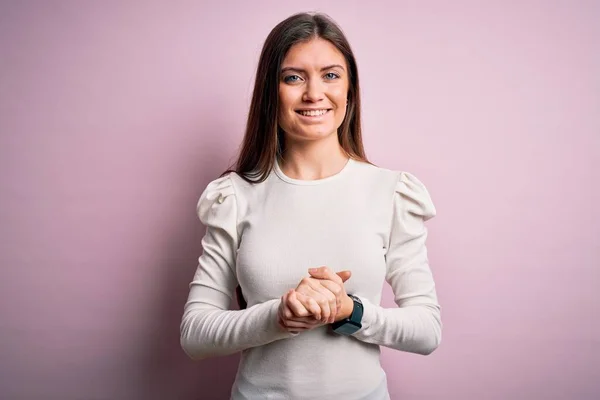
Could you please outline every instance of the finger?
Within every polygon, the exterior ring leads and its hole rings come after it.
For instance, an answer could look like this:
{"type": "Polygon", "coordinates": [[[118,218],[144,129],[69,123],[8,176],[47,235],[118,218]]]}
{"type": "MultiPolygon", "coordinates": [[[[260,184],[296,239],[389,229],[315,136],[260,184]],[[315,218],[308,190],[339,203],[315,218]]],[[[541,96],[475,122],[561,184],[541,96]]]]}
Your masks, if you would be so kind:
{"type": "Polygon", "coordinates": [[[328,268],[324,266],[325,267],[315,268],[311,268],[308,270],[310,275],[315,278],[320,279],[327,279],[332,280],[332,281],[341,283],[341,277],[340,277],[328,268]]]}
{"type": "MultiPolygon", "coordinates": [[[[309,280],[309,284],[313,290],[321,294],[326,300],[328,304],[329,312],[328,314],[324,315],[324,322],[329,322],[331,323],[337,313],[337,300],[335,295],[328,289],[322,285],[320,280],[316,280],[312,279],[313,280],[309,280]]],[[[321,306],[323,310],[323,305],[321,305],[321,306]]]]}
{"type": "Polygon", "coordinates": [[[290,291],[288,291],[282,296],[281,297],[281,305],[280,303],[279,308],[277,311],[277,317],[281,319],[285,319],[288,315],[294,315],[287,305],[290,293],[290,291]]]}
{"type": "Polygon", "coordinates": [[[281,298],[281,300],[280,305],[278,309],[278,317],[283,317],[283,316],[287,310],[289,310],[287,306],[286,305],[290,291],[287,291],[281,298]]]}
{"type": "Polygon", "coordinates": [[[311,317],[308,321],[302,322],[304,321],[299,321],[291,320],[284,318],[282,318],[278,315],[277,321],[278,325],[287,331],[292,332],[299,331],[303,331],[313,329],[320,325],[320,321],[316,320],[311,317]]]}
{"type": "Polygon", "coordinates": [[[323,322],[327,322],[331,317],[332,312],[330,299],[324,294],[320,291],[325,291],[332,295],[334,299],[333,304],[335,304],[335,299],[332,294],[328,290],[323,287],[319,285],[315,285],[317,289],[310,287],[306,289],[310,298],[314,299],[320,308],[321,312],[321,316],[320,320],[323,322]]]}
{"type": "MultiPolygon", "coordinates": [[[[291,333],[296,334],[313,328],[301,327],[288,327],[287,325],[290,321],[286,316],[293,315],[290,309],[285,305],[287,302],[293,290],[293,289],[282,296],[282,300],[277,316],[277,322],[280,327],[285,330],[291,333]]],[[[314,327],[315,325],[313,321],[309,321],[305,323],[309,326],[314,327]]],[[[313,319],[310,317],[304,317],[306,318],[313,319]]]]}
{"type": "Polygon", "coordinates": [[[287,300],[288,300],[286,304],[292,312],[294,316],[299,317],[306,317],[311,315],[311,312],[298,300],[296,291],[292,290],[289,295],[287,300]]]}
{"type": "Polygon", "coordinates": [[[305,329],[311,329],[315,328],[318,324],[310,324],[303,322],[291,321],[287,320],[289,321],[284,321],[285,328],[294,329],[300,328],[305,329]]]}
{"type": "Polygon", "coordinates": [[[294,334],[308,330],[307,328],[288,328],[283,321],[278,321],[278,325],[283,329],[286,331],[294,334]]]}
{"type": "Polygon", "coordinates": [[[296,316],[293,310],[289,307],[290,301],[290,297],[293,293],[293,289],[289,290],[283,297],[282,295],[282,302],[278,311],[278,314],[282,320],[286,320],[297,317],[296,316]]]}
{"type": "MultiPolygon", "coordinates": [[[[305,308],[311,312],[313,318],[317,320],[321,320],[322,311],[320,306],[315,299],[310,296],[300,292],[296,292],[295,297],[301,302],[305,308]]],[[[310,288],[306,288],[307,290],[311,290],[310,288]]]]}
{"type": "Polygon", "coordinates": [[[285,325],[285,318],[282,314],[281,306],[280,308],[277,315],[277,324],[284,329],[288,330],[287,329],[285,325]]]}
{"type": "Polygon", "coordinates": [[[340,278],[341,278],[342,282],[346,282],[352,276],[351,271],[347,270],[343,270],[345,271],[340,271],[336,273],[340,278]]]}
{"type": "Polygon", "coordinates": [[[312,315],[305,317],[298,317],[292,314],[288,319],[288,317],[284,318],[291,321],[302,322],[310,324],[314,324],[319,322],[319,320],[317,319],[312,315]]]}
{"type": "Polygon", "coordinates": [[[335,321],[335,317],[341,308],[342,304],[342,299],[345,294],[345,291],[342,284],[338,284],[329,280],[318,280],[319,284],[327,290],[331,292],[334,297],[335,305],[335,312],[331,317],[329,322],[331,323],[335,321]]]}
{"type": "Polygon", "coordinates": [[[318,283],[318,279],[308,277],[304,277],[301,281],[296,291],[314,299],[319,304],[321,319],[325,322],[330,319],[331,314],[330,299],[334,304],[334,296],[327,290],[318,283]],[[332,299],[328,298],[331,294],[332,299]]]}
{"type": "Polygon", "coordinates": [[[341,302],[342,298],[345,293],[344,287],[343,286],[329,280],[320,280],[319,283],[321,285],[331,292],[335,297],[336,299],[336,305],[338,309],[341,305],[341,302]]]}
{"type": "Polygon", "coordinates": [[[282,318],[285,320],[290,320],[296,317],[294,313],[288,308],[287,308],[283,310],[282,314],[282,318]]]}
{"type": "Polygon", "coordinates": [[[289,316],[285,315],[285,319],[287,320],[291,320],[299,322],[313,323],[314,321],[318,321],[313,314],[305,317],[299,317],[295,315],[291,312],[289,316]]]}

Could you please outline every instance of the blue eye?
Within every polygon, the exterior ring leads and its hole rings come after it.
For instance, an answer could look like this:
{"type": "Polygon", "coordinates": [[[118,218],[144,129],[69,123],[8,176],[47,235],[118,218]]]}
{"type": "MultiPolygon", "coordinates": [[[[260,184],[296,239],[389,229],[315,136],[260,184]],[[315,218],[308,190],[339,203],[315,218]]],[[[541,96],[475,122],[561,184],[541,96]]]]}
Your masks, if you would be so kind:
{"type": "Polygon", "coordinates": [[[328,77],[328,79],[336,79],[340,78],[340,76],[332,72],[328,73],[324,76],[328,77]]]}
{"type": "Polygon", "coordinates": [[[291,75],[284,77],[284,82],[288,83],[292,83],[297,81],[297,79],[301,78],[298,75],[291,75]],[[296,79],[291,79],[293,78],[298,78],[296,79]]]}

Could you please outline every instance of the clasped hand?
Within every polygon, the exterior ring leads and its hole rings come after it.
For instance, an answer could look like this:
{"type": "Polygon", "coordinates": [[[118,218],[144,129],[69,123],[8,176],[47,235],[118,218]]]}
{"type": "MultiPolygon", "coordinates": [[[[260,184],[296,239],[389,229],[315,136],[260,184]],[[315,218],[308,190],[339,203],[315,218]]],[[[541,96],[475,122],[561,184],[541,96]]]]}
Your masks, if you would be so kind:
{"type": "Polygon", "coordinates": [[[352,310],[353,303],[345,291],[344,284],[351,276],[351,271],[342,271],[335,273],[326,267],[308,269],[310,276],[303,278],[295,289],[291,289],[282,296],[278,314],[278,323],[282,329],[294,333],[309,330],[348,317],[352,310]]]}

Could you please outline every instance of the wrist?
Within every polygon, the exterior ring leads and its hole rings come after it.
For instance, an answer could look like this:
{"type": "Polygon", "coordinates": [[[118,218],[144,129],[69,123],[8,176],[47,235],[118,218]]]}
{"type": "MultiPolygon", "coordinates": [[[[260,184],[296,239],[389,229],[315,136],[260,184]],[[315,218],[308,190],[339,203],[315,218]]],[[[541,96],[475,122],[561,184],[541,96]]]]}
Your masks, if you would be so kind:
{"type": "Polygon", "coordinates": [[[341,311],[336,315],[335,322],[348,318],[351,316],[354,308],[354,303],[353,299],[348,296],[345,296],[344,301],[343,299],[342,304],[341,311]]]}

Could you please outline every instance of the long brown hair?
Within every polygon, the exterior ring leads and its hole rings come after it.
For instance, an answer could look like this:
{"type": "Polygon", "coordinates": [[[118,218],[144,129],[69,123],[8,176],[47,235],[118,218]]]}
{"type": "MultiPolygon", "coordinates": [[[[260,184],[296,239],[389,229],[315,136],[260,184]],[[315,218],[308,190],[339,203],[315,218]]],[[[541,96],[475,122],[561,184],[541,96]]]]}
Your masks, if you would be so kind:
{"type": "Polygon", "coordinates": [[[338,131],[338,139],[341,146],[348,156],[357,160],[368,162],[365,153],[362,141],[359,81],[356,61],[350,45],[340,27],[327,14],[317,13],[296,13],[275,26],[266,39],[261,52],[257,70],[253,94],[244,137],[237,160],[223,175],[234,172],[250,183],[258,183],[265,180],[273,168],[276,156],[281,156],[285,148],[284,133],[278,124],[279,98],[278,90],[281,65],[289,49],[295,44],[317,38],[328,40],[344,55],[347,64],[349,83],[348,102],[346,115],[338,131]]]}

